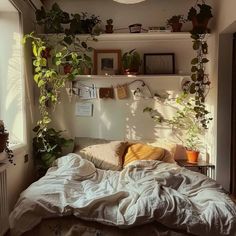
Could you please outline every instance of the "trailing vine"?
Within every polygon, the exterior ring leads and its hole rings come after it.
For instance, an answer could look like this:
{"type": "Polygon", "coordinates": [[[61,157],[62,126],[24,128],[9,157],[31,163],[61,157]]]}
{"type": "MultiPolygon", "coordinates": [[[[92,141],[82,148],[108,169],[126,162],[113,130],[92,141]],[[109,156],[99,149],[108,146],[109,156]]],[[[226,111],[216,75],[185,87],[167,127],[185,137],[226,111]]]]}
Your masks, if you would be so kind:
{"type": "Polygon", "coordinates": [[[64,42],[55,46],[50,45],[41,38],[34,35],[33,33],[24,36],[23,43],[26,43],[27,40],[31,40],[33,56],[34,76],[34,80],[39,89],[39,107],[40,117],[34,130],[36,133],[36,137],[34,140],[34,147],[37,156],[43,160],[47,167],[51,164],[53,160],[59,156],[61,152],[61,147],[68,145],[68,140],[61,138],[61,131],[56,131],[53,129],[48,127],[52,120],[50,113],[51,107],[53,110],[60,101],[60,95],[61,89],[65,87],[66,81],[73,81],[77,75],[81,74],[84,67],[92,67],[92,59],[85,53],[92,49],[88,47],[86,42],[82,42],[78,40],[74,42],[74,47],[75,51],[70,50],[68,45],[64,42]],[[61,68],[64,66],[69,66],[69,70],[63,73],[61,68]],[[56,143],[53,141],[57,138],[60,142],[56,143]]]}
{"type": "Polygon", "coordinates": [[[191,81],[185,88],[185,92],[189,92],[191,94],[195,95],[195,103],[194,110],[196,114],[196,118],[201,122],[203,128],[207,129],[209,122],[213,119],[209,117],[209,112],[206,107],[205,102],[206,97],[210,88],[210,83],[209,76],[206,72],[206,65],[209,61],[207,57],[208,51],[208,46],[206,38],[207,33],[209,33],[207,26],[209,19],[213,17],[211,10],[211,6],[205,4],[205,1],[202,1],[202,4],[198,4],[198,0],[197,0],[196,5],[189,10],[188,15],[188,20],[192,20],[193,28],[191,32],[191,37],[193,40],[193,49],[196,53],[196,55],[191,61],[191,81]]]}

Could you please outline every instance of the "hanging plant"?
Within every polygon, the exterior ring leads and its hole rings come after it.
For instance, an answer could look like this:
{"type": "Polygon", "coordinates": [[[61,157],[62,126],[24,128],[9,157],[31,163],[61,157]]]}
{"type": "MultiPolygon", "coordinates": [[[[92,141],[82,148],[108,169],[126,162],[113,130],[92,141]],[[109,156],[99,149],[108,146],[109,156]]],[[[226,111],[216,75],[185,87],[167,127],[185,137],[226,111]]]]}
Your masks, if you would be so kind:
{"type": "Polygon", "coordinates": [[[210,31],[207,28],[207,24],[210,18],[213,16],[211,12],[211,7],[205,4],[205,1],[202,1],[202,4],[197,4],[198,0],[195,7],[190,8],[188,15],[188,19],[193,21],[193,28],[191,32],[191,37],[193,40],[193,49],[196,53],[196,55],[191,61],[191,80],[185,88],[185,92],[189,92],[190,94],[195,95],[195,105],[194,110],[196,114],[196,118],[199,119],[203,127],[207,130],[211,118],[209,118],[209,112],[206,107],[205,103],[205,99],[209,91],[211,82],[210,81],[209,76],[206,72],[206,65],[209,61],[207,57],[208,51],[208,46],[206,38],[206,34],[210,31]],[[199,10],[197,8],[198,6],[199,10]]]}
{"type": "Polygon", "coordinates": [[[76,76],[80,74],[84,65],[88,66],[92,66],[92,59],[85,53],[90,49],[85,42],[80,41],[76,41],[76,46],[77,52],[71,51],[64,41],[63,46],[53,46],[48,44],[40,38],[32,33],[24,36],[23,42],[26,43],[27,40],[31,40],[33,54],[34,80],[38,87],[39,91],[39,111],[41,117],[37,123],[37,125],[34,129],[36,136],[34,139],[34,151],[37,155],[45,167],[49,167],[53,160],[59,157],[61,153],[61,147],[69,144],[73,140],[68,140],[61,138],[61,131],[57,131],[53,129],[49,129],[48,127],[52,120],[49,111],[54,108],[59,102],[60,93],[61,89],[65,87],[66,81],[70,81],[74,80],[76,76]],[[66,65],[70,65],[70,73],[62,73],[61,67],[66,65]],[[54,143],[51,136],[55,139],[56,136],[60,142],[54,143]]]}

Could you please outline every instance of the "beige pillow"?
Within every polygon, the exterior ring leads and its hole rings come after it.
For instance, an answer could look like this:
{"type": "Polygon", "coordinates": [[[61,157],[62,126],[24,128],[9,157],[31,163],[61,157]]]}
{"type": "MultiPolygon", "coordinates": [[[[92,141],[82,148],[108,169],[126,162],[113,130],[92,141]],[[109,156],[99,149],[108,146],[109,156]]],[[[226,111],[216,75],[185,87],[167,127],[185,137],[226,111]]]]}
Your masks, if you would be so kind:
{"type": "Polygon", "coordinates": [[[75,137],[75,141],[74,152],[76,152],[84,148],[92,145],[101,144],[107,143],[111,141],[111,140],[102,139],[98,138],[82,137],[75,137]]]}
{"type": "Polygon", "coordinates": [[[89,146],[79,150],[79,151],[74,152],[80,155],[84,158],[92,162],[98,168],[108,170],[121,170],[122,168],[123,157],[127,146],[127,142],[119,141],[110,141],[112,142],[102,144],[92,145],[89,146]]]}

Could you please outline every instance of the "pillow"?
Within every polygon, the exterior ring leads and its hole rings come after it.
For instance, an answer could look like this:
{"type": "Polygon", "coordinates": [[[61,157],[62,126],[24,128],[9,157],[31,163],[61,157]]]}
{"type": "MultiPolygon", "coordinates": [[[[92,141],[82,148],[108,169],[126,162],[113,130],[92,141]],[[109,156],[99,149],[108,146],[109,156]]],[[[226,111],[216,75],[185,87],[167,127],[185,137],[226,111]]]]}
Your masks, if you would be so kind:
{"type": "Polygon", "coordinates": [[[132,144],[130,145],[126,154],[124,157],[124,163],[123,165],[125,166],[133,161],[138,160],[157,160],[166,162],[173,163],[175,162],[172,157],[169,151],[159,147],[155,147],[148,145],[140,143],[135,143],[137,144],[132,144]]]}
{"type": "Polygon", "coordinates": [[[107,143],[111,141],[111,140],[100,139],[98,138],[82,137],[76,137],[75,139],[74,152],[80,151],[79,150],[92,145],[99,144],[107,143]]]}
{"type": "Polygon", "coordinates": [[[75,152],[76,153],[80,155],[81,157],[86,159],[90,161],[98,168],[106,170],[121,170],[122,168],[123,157],[126,149],[127,147],[127,142],[119,141],[110,141],[112,142],[102,144],[92,145],[86,147],[80,150],[75,152]]]}

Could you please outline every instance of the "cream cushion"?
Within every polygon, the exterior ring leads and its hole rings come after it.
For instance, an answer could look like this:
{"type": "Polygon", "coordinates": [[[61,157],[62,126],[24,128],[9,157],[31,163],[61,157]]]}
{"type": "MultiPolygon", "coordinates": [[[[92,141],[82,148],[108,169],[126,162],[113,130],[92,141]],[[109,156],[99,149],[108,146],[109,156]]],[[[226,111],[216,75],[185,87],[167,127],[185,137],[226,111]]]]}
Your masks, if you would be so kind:
{"type": "Polygon", "coordinates": [[[127,142],[121,141],[107,141],[107,143],[92,145],[83,148],[78,150],[73,151],[81,156],[81,157],[86,159],[90,161],[98,168],[106,170],[120,170],[122,169],[123,159],[124,154],[127,147],[127,142]]]}

